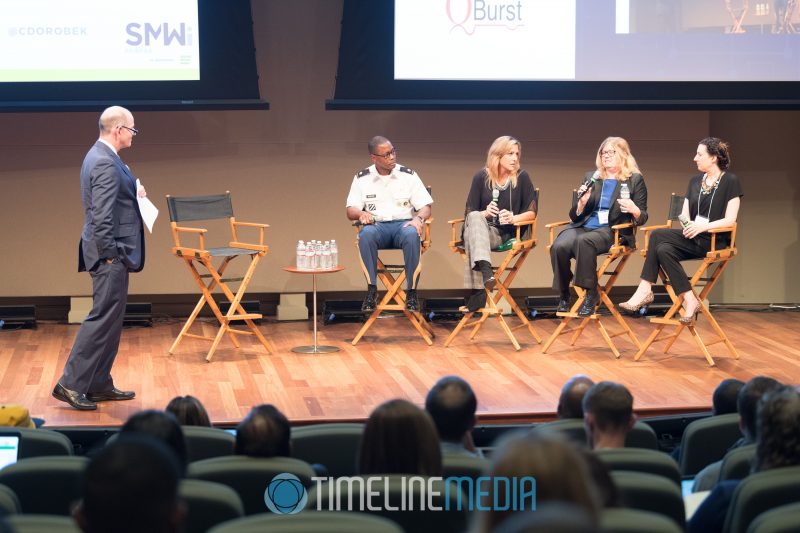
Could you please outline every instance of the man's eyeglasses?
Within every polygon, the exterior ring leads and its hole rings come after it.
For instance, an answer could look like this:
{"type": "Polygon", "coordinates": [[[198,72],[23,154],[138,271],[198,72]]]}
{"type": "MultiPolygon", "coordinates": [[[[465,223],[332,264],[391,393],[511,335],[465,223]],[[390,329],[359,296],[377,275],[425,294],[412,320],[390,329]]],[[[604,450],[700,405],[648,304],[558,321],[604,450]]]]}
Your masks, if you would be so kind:
{"type": "Polygon", "coordinates": [[[376,157],[380,157],[386,159],[388,159],[392,157],[397,155],[397,151],[396,149],[392,149],[392,150],[384,154],[371,154],[376,157]]]}
{"type": "Polygon", "coordinates": [[[130,131],[133,136],[135,136],[139,133],[139,129],[129,127],[122,125],[119,127],[127,130],[130,131]]]}
{"type": "Polygon", "coordinates": [[[617,154],[615,150],[603,150],[605,151],[601,151],[600,153],[602,157],[612,157],[617,154]]]}

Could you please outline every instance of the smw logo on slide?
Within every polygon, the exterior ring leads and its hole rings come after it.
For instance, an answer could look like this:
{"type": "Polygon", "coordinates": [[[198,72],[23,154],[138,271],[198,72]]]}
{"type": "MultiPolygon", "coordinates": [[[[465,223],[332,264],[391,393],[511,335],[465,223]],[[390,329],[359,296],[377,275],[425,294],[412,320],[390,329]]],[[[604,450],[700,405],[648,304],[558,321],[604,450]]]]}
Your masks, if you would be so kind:
{"type": "Polygon", "coordinates": [[[478,27],[502,27],[513,30],[523,25],[523,17],[522,0],[505,1],[501,0],[446,0],[445,10],[448,18],[452,23],[451,33],[458,28],[468,35],[474,34],[478,27]]]}

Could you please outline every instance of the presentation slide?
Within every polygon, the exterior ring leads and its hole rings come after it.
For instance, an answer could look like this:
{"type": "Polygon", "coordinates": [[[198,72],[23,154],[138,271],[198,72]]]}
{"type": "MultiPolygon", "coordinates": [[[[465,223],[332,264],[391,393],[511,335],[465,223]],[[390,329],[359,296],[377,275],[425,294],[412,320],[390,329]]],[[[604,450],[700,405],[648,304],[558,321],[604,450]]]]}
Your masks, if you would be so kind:
{"type": "Polygon", "coordinates": [[[200,68],[197,0],[138,0],[131,2],[117,2],[105,0],[2,0],[3,13],[0,24],[0,82],[82,82],[200,80],[200,68]]]}
{"type": "Polygon", "coordinates": [[[743,2],[719,0],[395,0],[395,80],[483,80],[512,81],[540,80],[682,82],[800,81],[800,15],[797,1],[773,0],[743,2]]]}

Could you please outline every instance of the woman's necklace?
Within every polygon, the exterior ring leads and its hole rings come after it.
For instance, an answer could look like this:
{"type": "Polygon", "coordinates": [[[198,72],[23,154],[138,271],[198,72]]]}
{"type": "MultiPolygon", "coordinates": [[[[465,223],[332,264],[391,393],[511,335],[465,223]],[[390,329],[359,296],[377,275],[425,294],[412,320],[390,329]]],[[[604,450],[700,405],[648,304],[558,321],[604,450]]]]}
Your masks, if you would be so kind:
{"type": "Polygon", "coordinates": [[[702,194],[708,195],[714,190],[716,189],[719,183],[724,172],[720,172],[719,176],[709,185],[707,182],[708,174],[705,174],[701,182],[701,190],[702,194]]]}

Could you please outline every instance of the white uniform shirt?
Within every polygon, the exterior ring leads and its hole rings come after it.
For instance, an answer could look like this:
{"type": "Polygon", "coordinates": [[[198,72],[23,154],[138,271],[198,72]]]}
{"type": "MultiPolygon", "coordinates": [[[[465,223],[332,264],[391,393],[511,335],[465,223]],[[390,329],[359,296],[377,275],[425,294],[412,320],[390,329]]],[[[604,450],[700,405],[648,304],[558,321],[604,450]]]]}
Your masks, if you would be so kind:
{"type": "Polygon", "coordinates": [[[371,213],[376,221],[408,220],[412,218],[414,212],[434,202],[419,177],[412,169],[397,164],[389,175],[385,176],[379,175],[374,164],[358,172],[354,177],[348,197],[346,207],[354,207],[371,213]]]}

